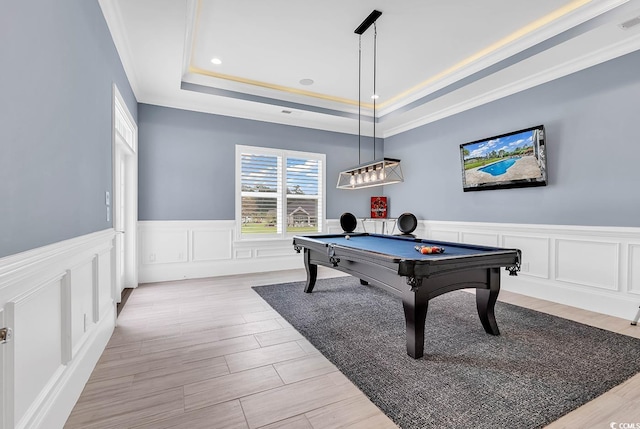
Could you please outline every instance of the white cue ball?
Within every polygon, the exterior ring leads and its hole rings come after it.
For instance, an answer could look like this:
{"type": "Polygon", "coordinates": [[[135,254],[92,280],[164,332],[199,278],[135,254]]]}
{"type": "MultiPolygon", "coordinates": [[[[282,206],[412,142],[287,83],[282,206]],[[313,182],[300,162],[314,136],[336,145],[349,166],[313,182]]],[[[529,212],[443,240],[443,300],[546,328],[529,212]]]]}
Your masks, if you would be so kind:
{"type": "Polygon", "coordinates": [[[347,234],[345,237],[346,240],[349,240],[350,238],[349,234],[348,236],[347,234]]]}

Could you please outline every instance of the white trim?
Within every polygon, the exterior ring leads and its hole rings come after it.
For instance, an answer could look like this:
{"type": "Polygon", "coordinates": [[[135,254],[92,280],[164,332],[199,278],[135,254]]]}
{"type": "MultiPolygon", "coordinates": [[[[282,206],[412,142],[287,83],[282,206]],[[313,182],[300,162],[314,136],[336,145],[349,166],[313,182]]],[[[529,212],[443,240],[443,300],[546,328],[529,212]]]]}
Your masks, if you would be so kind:
{"type": "Polygon", "coordinates": [[[265,272],[299,268],[303,267],[302,257],[294,251],[290,237],[240,241],[234,240],[236,224],[232,219],[218,221],[138,221],[140,242],[140,263],[139,274],[141,283],[265,272]],[[197,245],[211,248],[212,252],[221,256],[217,258],[198,259],[194,237],[199,235],[201,242],[197,245]],[[178,253],[187,254],[186,258],[180,259],[178,253]],[[207,234],[213,231],[218,234],[207,234]]]}
{"type": "Polygon", "coordinates": [[[109,313],[105,315],[95,329],[92,336],[85,342],[83,347],[64,370],[57,383],[51,390],[40,408],[39,413],[33,417],[31,429],[46,429],[58,427],[63,427],[85,386],[94,368],[113,333],[115,317],[115,306],[111,306],[109,313]]]}
{"type": "MultiPolygon", "coordinates": [[[[603,0],[583,6],[564,17],[539,28],[527,36],[519,38],[499,49],[490,53],[474,62],[419,90],[407,97],[380,110],[379,115],[383,116],[410,103],[429,95],[475,73],[490,67],[535,45],[558,35],[563,32],[575,27],[620,6],[630,0],[603,0]]],[[[392,135],[387,129],[384,137],[392,135]]]]}
{"type": "MultiPolygon", "coordinates": [[[[517,277],[503,276],[503,289],[547,300],[628,319],[632,318],[640,301],[640,288],[632,283],[640,278],[640,262],[634,259],[640,249],[640,228],[561,225],[551,225],[434,221],[420,221],[415,233],[420,237],[439,239],[444,236],[454,238],[441,241],[479,241],[496,243],[500,246],[516,242],[523,246],[523,268],[517,277]],[[600,261],[604,278],[612,281],[591,282],[579,273],[581,263],[598,258],[593,249],[605,244],[610,253],[600,261]],[[557,246],[558,242],[571,242],[576,251],[558,258],[557,246]],[[563,270],[569,273],[569,277],[557,279],[555,274],[563,270]]],[[[302,255],[294,253],[290,238],[281,240],[225,241],[219,240],[205,245],[220,246],[220,253],[233,255],[230,259],[199,261],[189,260],[173,263],[143,263],[145,254],[141,255],[140,277],[142,282],[150,282],[274,271],[303,267],[302,255]]],[[[228,231],[228,236],[234,237],[235,222],[231,220],[219,221],[151,221],[139,222],[141,243],[152,242],[171,251],[192,246],[188,239],[190,233],[209,230],[228,231]],[[157,236],[167,230],[182,233],[172,235],[179,242],[156,240],[157,236]]],[[[340,233],[339,219],[329,219],[325,226],[328,233],[340,233]]],[[[162,248],[152,250],[146,247],[147,251],[164,252],[162,248]]]]}
{"type": "MultiPolygon", "coordinates": [[[[4,372],[6,358],[9,354],[7,350],[8,344],[0,345],[0,372],[2,375],[2,382],[0,382],[0,429],[9,429],[13,424],[13,414],[8,412],[11,410],[7,403],[9,399],[7,393],[13,392],[13,374],[4,372]]],[[[6,327],[5,320],[5,311],[3,307],[0,307],[0,327],[6,327]]]]}
{"type": "Polygon", "coordinates": [[[537,239],[543,245],[535,246],[536,254],[532,255],[523,251],[522,269],[517,277],[503,275],[502,289],[508,290],[546,300],[627,319],[631,319],[636,311],[640,298],[634,290],[632,282],[640,277],[640,264],[632,265],[632,249],[640,247],[640,228],[626,227],[519,224],[470,222],[434,221],[427,220],[419,222],[427,237],[438,236],[439,233],[464,235],[473,234],[498,235],[501,245],[510,239],[531,239],[534,243],[537,239]],[[597,263],[603,264],[599,270],[604,276],[609,275],[610,282],[595,282],[580,273],[580,267],[595,269],[591,266],[597,258],[597,263]],[[558,249],[559,243],[571,243],[573,252],[559,257],[558,249]],[[597,250],[604,246],[608,251],[607,258],[598,258],[597,250]],[[570,273],[566,276],[558,276],[563,270],[570,273]]]}
{"type": "Polygon", "coordinates": [[[517,81],[511,82],[456,104],[450,105],[446,108],[424,116],[412,121],[408,121],[398,126],[383,129],[382,137],[387,138],[401,133],[471,109],[491,102],[526,90],[610,60],[640,49],[640,35],[636,35],[577,58],[573,58],[566,62],[531,75],[517,81]]]}
{"type": "Polygon", "coordinates": [[[127,35],[123,21],[122,16],[118,2],[113,0],[98,0],[101,9],[113,40],[127,78],[137,100],[143,96],[142,89],[138,81],[135,64],[127,35]]]}
{"type": "Polygon", "coordinates": [[[112,212],[112,218],[114,229],[122,229],[127,232],[126,236],[120,235],[114,241],[115,250],[114,255],[116,257],[113,272],[119,276],[114,278],[115,282],[115,296],[119,303],[121,290],[125,287],[138,287],[138,250],[137,246],[138,190],[138,128],[116,84],[113,83],[112,122],[112,205],[106,208],[112,212]],[[121,269],[119,259],[122,245],[124,247],[123,278],[119,278],[121,269]],[[125,202],[119,194],[122,177],[124,177],[125,195],[125,202]],[[124,219],[119,218],[119,208],[122,203],[125,207],[124,219]],[[117,224],[117,219],[121,225],[117,224]]]}
{"type": "MultiPolygon", "coordinates": [[[[84,309],[73,302],[75,298],[71,292],[71,277],[76,269],[82,279],[89,277],[87,282],[77,283],[74,287],[91,300],[88,312],[96,308],[96,301],[100,299],[99,291],[111,291],[113,278],[107,273],[98,274],[96,259],[103,257],[105,266],[112,265],[111,252],[114,235],[113,229],[107,229],[10,256],[0,259],[0,312],[7,327],[14,328],[18,320],[22,328],[37,329],[30,325],[32,312],[42,312],[56,319],[51,321],[60,333],[46,338],[47,342],[30,340],[34,335],[20,336],[26,331],[14,330],[14,340],[2,347],[2,396],[4,400],[4,428],[51,428],[63,426],[111,335],[115,324],[115,304],[112,297],[105,305],[103,317],[90,325],[74,347],[72,343],[72,320],[83,320],[84,309]],[[17,380],[15,370],[16,359],[22,359],[15,353],[28,353],[40,375],[37,384],[28,379],[17,380]],[[40,365],[37,356],[47,357],[47,366],[40,365]],[[24,400],[17,411],[16,396],[24,400]],[[47,354],[52,348],[60,351],[60,355],[47,354]],[[22,346],[18,349],[14,346],[18,342],[22,346]],[[87,268],[92,272],[87,277],[87,268]]],[[[30,368],[23,368],[22,373],[28,373],[30,368]]]]}
{"type": "MultiPolygon", "coordinates": [[[[569,283],[603,289],[616,291],[620,290],[619,283],[620,249],[620,243],[605,241],[567,239],[559,238],[555,238],[555,267],[554,280],[561,282],[569,283]],[[581,258],[591,255],[600,258],[604,255],[602,249],[608,247],[613,253],[613,258],[615,262],[613,264],[605,265],[605,268],[612,269],[613,273],[610,284],[596,282],[589,279],[582,279],[565,275],[563,276],[560,269],[563,265],[560,260],[561,254],[561,245],[571,246],[575,249],[580,249],[579,254],[581,258]],[[599,247],[598,252],[592,250],[597,246],[599,247]]],[[[601,267],[597,271],[604,271],[601,267]]],[[[575,256],[569,258],[575,260],[575,256]]],[[[597,264],[596,260],[593,264],[597,264]]]]}
{"type": "Polygon", "coordinates": [[[114,236],[114,230],[110,228],[104,230],[12,255],[0,259],[0,306],[5,305],[7,297],[16,297],[23,288],[24,283],[36,283],[50,277],[64,274],[69,266],[77,265],[87,258],[86,254],[100,252],[111,247],[111,241],[114,236]]]}

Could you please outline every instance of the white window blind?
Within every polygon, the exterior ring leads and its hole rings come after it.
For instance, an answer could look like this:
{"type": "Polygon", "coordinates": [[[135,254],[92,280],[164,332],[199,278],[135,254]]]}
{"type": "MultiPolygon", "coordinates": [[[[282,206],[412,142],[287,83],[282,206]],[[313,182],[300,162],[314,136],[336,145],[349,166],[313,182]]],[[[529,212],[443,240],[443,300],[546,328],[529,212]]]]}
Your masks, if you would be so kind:
{"type": "Polygon", "coordinates": [[[321,232],[324,219],[324,154],[318,154],[269,149],[256,147],[238,146],[236,152],[239,169],[238,181],[240,193],[239,217],[241,236],[246,238],[264,236],[321,232]]]}

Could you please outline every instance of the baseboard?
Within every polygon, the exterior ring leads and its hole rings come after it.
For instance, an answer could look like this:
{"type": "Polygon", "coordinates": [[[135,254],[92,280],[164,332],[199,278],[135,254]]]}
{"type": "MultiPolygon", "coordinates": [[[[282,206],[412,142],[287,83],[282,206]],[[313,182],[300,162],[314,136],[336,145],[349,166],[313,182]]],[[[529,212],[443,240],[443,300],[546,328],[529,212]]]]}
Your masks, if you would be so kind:
{"type": "Polygon", "coordinates": [[[637,309],[640,299],[621,295],[607,294],[592,290],[587,290],[577,287],[569,287],[563,284],[542,282],[535,279],[527,278],[521,275],[515,278],[507,276],[503,279],[501,289],[508,291],[565,305],[620,318],[631,320],[637,309]]]}

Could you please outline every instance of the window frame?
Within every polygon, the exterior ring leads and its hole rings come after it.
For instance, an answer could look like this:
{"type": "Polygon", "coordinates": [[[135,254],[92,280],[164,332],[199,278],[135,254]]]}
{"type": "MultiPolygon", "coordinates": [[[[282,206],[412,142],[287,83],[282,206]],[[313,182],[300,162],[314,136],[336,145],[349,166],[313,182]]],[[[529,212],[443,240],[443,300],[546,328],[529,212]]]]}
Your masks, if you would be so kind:
{"type": "Polygon", "coordinates": [[[289,239],[296,234],[287,230],[286,220],[287,214],[287,185],[286,181],[287,163],[288,158],[316,160],[320,162],[319,175],[318,197],[321,201],[318,211],[318,224],[319,230],[312,234],[318,234],[326,231],[326,154],[322,153],[297,151],[293,150],[244,145],[237,144],[235,152],[235,207],[236,241],[259,241],[279,239],[289,239]],[[280,192],[276,199],[282,203],[279,209],[279,218],[283,223],[282,232],[255,234],[242,233],[242,153],[248,153],[267,156],[276,156],[281,158],[282,166],[281,173],[282,177],[278,178],[282,184],[280,192]]]}

